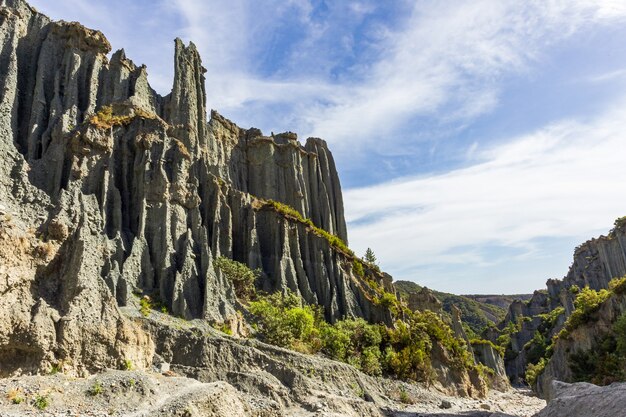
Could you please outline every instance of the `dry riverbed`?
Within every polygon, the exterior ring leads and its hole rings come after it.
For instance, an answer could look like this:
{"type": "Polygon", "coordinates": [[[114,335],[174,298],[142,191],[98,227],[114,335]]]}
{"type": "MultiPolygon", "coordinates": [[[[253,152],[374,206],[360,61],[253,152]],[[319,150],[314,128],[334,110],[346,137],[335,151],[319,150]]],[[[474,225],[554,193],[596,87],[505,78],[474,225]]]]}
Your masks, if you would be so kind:
{"type": "MultiPolygon", "coordinates": [[[[323,410],[276,410],[268,404],[254,404],[250,410],[250,403],[260,400],[249,397],[224,382],[204,383],[191,379],[152,373],[129,371],[110,371],[87,378],[74,378],[59,374],[48,376],[30,376],[0,379],[0,416],[37,416],[60,417],[79,416],[83,417],[128,416],[230,416],[252,415],[273,416],[285,415],[302,416],[339,416],[323,410]]],[[[383,408],[383,413],[391,417],[447,417],[451,416],[490,417],[530,417],[546,406],[544,401],[530,395],[527,391],[513,390],[506,393],[492,392],[487,399],[477,400],[445,396],[439,393],[412,386],[410,400],[413,404],[392,403],[383,408]]]]}

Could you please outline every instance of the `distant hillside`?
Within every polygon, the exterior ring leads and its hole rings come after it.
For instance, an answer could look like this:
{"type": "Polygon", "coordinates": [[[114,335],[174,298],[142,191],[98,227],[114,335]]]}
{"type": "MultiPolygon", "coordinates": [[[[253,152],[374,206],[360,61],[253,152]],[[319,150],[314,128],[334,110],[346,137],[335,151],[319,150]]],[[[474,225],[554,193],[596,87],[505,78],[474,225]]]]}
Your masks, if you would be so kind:
{"type": "MultiPolygon", "coordinates": [[[[450,313],[453,304],[461,310],[461,320],[474,332],[478,334],[487,326],[500,322],[504,319],[508,305],[518,296],[482,296],[478,295],[466,296],[451,294],[432,290],[433,293],[442,304],[444,311],[450,313]],[[491,301],[479,301],[483,297],[491,301]],[[506,308],[500,306],[505,304],[506,308]],[[506,304],[509,299],[511,300],[506,304]]],[[[411,281],[396,281],[394,284],[401,297],[407,298],[410,293],[419,292],[423,287],[411,281]]],[[[530,297],[524,295],[522,299],[526,299],[530,297]]]]}
{"type": "Polygon", "coordinates": [[[515,294],[513,295],[463,295],[463,297],[469,298],[478,302],[493,305],[504,309],[508,309],[512,302],[516,300],[526,301],[532,298],[532,294],[515,294]]]}

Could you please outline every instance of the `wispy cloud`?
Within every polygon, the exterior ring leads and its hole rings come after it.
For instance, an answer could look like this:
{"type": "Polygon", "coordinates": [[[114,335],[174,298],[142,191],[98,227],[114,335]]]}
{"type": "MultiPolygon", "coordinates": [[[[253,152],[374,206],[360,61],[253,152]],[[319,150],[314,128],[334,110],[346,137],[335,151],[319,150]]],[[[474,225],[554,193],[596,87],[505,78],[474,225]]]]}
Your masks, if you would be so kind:
{"type": "Polygon", "coordinates": [[[473,153],[482,162],[441,175],[399,179],[372,187],[349,190],[345,196],[351,243],[361,253],[368,245],[374,248],[384,267],[401,278],[425,279],[420,271],[428,267],[454,264],[475,266],[494,261],[505,265],[515,256],[533,254],[537,239],[591,236],[609,228],[615,218],[626,214],[626,165],[622,162],[626,151],[626,113],[624,100],[602,115],[585,123],[567,120],[547,126],[533,133],[511,140],[503,138],[506,144],[473,153]],[[495,257],[488,247],[519,248],[515,255],[495,257]]]}

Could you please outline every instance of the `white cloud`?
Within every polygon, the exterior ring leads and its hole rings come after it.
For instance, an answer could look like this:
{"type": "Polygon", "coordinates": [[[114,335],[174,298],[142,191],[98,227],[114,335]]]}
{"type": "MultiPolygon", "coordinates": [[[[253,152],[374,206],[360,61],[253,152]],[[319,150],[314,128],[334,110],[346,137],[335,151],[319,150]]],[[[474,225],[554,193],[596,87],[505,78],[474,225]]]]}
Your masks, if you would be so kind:
{"type": "MultiPolygon", "coordinates": [[[[541,255],[533,252],[537,238],[591,237],[599,231],[607,231],[615,218],[626,214],[626,167],[622,160],[626,152],[626,100],[614,105],[612,110],[593,120],[584,123],[570,120],[560,122],[487,150],[474,150],[474,156],[483,162],[441,175],[399,179],[372,187],[348,190],[344,196],[351,244],[360,254],[370,245],[375,250],[384,267],[399,278],[416,278],[416,271],[433,266],[448,267],[454,264],[477,266],[492,262],[493,251],[484,251],[489,247],[517,248],[520,255],[533,259],[541,255]]],[[[502,256],[497,262],[505,263],[511,261],[511,257],[502,256]]]]}

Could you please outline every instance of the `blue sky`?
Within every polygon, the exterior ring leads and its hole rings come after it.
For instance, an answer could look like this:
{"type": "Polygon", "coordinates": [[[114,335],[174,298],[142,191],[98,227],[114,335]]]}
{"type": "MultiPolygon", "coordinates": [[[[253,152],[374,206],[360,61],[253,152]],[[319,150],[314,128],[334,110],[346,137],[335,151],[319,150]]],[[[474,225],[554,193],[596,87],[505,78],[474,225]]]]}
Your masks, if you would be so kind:
{"type": "Polygon", "coordinates": [[[243,127],[260,127],[264,132],[297,131],[301,138],[314,135],[327,139],[334,153],[343,185],[350,244],[359,254],[372,247],[384,268],[397,279],[409,279],[436,289],[458,293],[521,293],[544,287],[545,279],[565,276],[575,245],[609,230],[614,219],[626,214],[626,3],[622,0],[454,1],[332,1],[288,0],[284,1],[120,0],[32,0],[31,4],[55,19],[76,20],[105,32],[115,49],[124,47],[131,60],[147,64],[151,85],[162,94],[170,92],[173,69],[173,38],[196,42],[206,67],[208,104],[243,127]]]}

